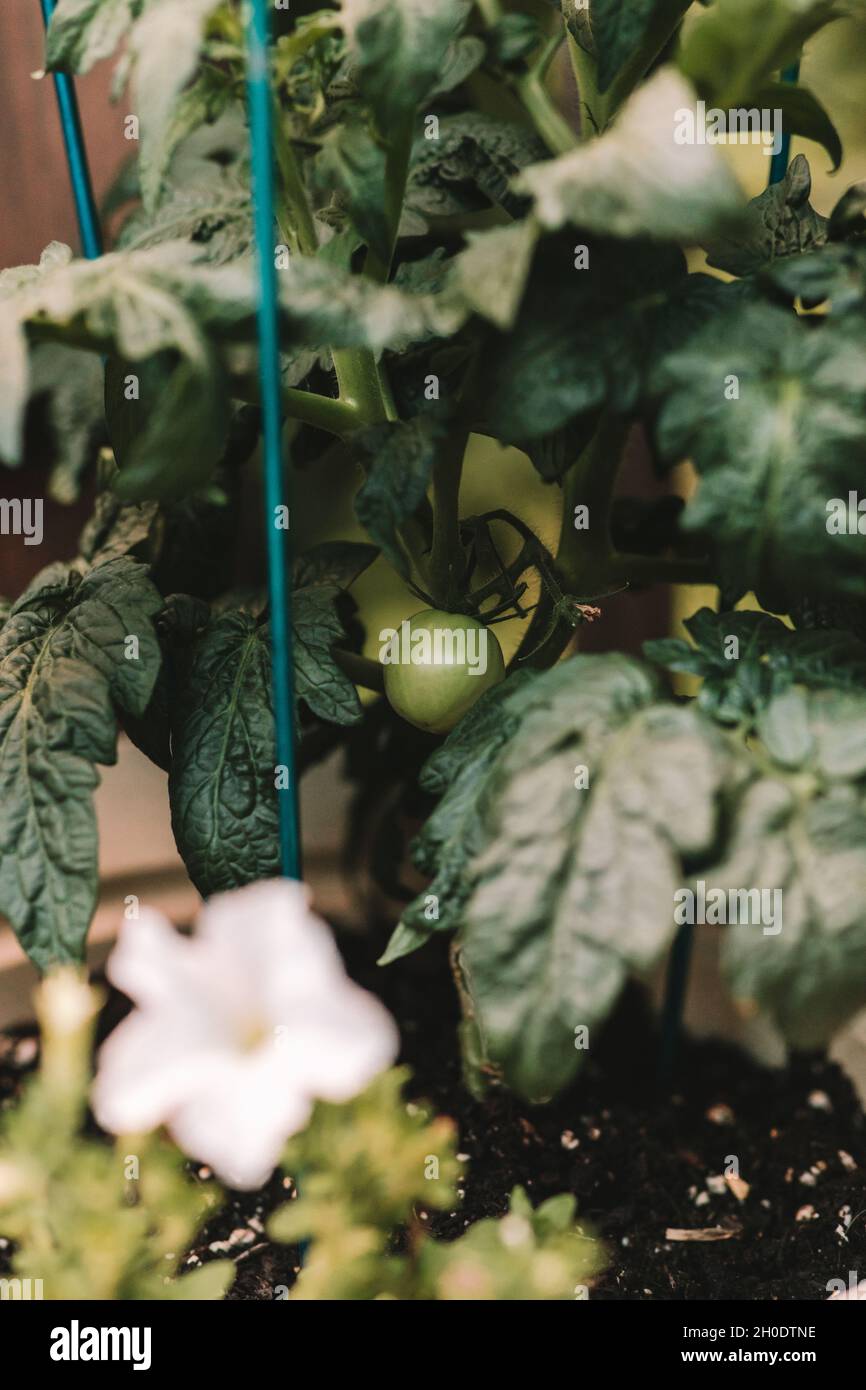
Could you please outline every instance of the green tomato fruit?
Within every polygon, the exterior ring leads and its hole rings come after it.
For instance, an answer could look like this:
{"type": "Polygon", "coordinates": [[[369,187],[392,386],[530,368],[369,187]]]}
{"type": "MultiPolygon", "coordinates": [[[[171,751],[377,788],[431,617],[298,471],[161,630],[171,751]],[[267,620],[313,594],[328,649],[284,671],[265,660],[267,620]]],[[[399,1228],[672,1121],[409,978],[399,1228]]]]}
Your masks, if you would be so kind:
{"type": "Polygon", "coordinates": [[[387,629],[381,634],[380,659],[384,667],[385,694],[394,711],[414,726],[428,732],[445,733],[451,730],[482,694],[504,678],[505,670],[501,649],[493,631],[473,617],[436,610],[425,610],[403,621],[398,629],[387,629]]]}

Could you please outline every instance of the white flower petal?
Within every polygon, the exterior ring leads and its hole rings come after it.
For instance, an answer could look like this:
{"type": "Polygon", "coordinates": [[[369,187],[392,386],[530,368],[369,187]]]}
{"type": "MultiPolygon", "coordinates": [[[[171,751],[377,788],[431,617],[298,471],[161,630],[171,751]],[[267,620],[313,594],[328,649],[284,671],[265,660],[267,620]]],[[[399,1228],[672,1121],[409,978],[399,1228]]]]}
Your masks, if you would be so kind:
{"type": "Polygon", "coordinates": [[[114,1031],[101,1050],[92,1103],[99,1123],[116,1133],[147,1131],[165,1122],[184,1151],[208,1163],[228,1182],[239,1188],[262,1184],[278,1161],[286,1139],[307,1121],[314,1100],[345,1101],[358,1093],[397,1056],[398,1030],[381,1003],[349,980],[329,929],[310,909],[308,892],[299,884],[276,879],[213,898],[202,913],[196,938],[182,938],[155,912],[125,925],[109,964],[109,978],[141,1006],[114,1031]]]}
{"type": "Polygon", "coordinates": [[[311,1097],[335,1102],[347,1100],[362,1091],[376,1075],[394,1061],[399,1047],[399,1038],[394,1021],[380,1002],[359,988],[345,982],[329,998],[309,1001],[303,1009],[297,1010],[283,1032],[278,1032],[278,1042],[285,1058],[286,1070],[311,1097]]]}
{"type": "Polygon", "coordinates": [[[252,1189],[263,1185],[277,1166],[286,1140],[306,1124],[311,1108],[310,1101],[293,1089],[276,1084],[273,1049],[267,1049],[252,1062],[230,1062],[174,1114],[169,1124],[170,1133],[183,1151],[210,1165],[222,1181],[235,1188],[252,1189]]]}
{"type": "Polygon", "coordinates": [[[101,1127],[115,1134],[148,1132],[163,1122],[214,1074],[220,1075],[226,1062],[233,1060],[230,1049],[219,1050],[195,1033],[196,1012],[192,1010],[187,1016],[145,1012],[133,1013],[114,1030],[100,1049],[97,1074],[91,1095],[94,1114],[101,1127]]]}

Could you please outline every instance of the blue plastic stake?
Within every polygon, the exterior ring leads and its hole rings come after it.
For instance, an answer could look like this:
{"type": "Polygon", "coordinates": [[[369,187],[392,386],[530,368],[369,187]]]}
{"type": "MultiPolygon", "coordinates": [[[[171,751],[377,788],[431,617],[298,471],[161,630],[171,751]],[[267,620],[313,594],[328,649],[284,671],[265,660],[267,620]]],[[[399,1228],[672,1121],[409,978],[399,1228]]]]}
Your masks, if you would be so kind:
{"type": "MultiPolygon", "coordinates": [[[[87,160],[78,106],[73,79],[66,73],[55,73],[53,76],[77,217],[82,251],[85,258],[94,260],[102,254],[102,240],[87,160]]],[[[55,0],[40,0],[44,22],[47,29],[55,8],[55,0]]]]}
{"type": "Polygon", "coordinates": [[[272,111],[268,64],[269,12],[266,0],[252,0],[247,6],[247,78],[259,298],[258,307],[259,370],[263,433],[263,449],[275,723],[277,763],[288,769],[288,787],[278,792],[281,867],[285,877],[300,878],[300,844],[294,736],[294,677],[291,614],[291,576],[285,530],[276,526],[280,508],[287,504],[282,454],[277,275],[275,263],[272,111]]]}
{"type": "MultiPolygon", "coordinates": [[[[783,131],[780,151],[772,156],[768,180],[769,186],[784,180],[789,161],[791,136],[787,131],[783,131]]],[[[800,62],[798,60],[782,73],[782,82],[795,86],[799,78],[800,62]]]]}

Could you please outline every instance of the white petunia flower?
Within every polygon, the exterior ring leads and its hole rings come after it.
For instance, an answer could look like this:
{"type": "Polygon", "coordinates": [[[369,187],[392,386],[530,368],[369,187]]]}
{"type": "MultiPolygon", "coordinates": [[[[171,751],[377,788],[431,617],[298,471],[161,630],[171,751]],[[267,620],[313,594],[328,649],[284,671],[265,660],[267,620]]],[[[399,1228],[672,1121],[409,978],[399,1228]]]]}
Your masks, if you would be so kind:
{"type": "Polygon", "coordinates": [[[108,978],[138,1006],[102,1046],[92,1099],[97,1122],[115,1134],[145,1133],[164,1123],[183,1152],[210,1165],[226,1183],[245,1190],[263,1185],[276,1165],[287,1138],[305,1126],[316,1098],[340,1103],[353,1097],[395,1059],[399,1040],[395,1024],[379,1000],[349,981],[328,927],[310,908],[307,889],[289,880],[272,880],[214,897],[201,911],[196,937],[182,937],[159,912],[143,911],[139,920],[125,922],[107,968],[108,978]]]}

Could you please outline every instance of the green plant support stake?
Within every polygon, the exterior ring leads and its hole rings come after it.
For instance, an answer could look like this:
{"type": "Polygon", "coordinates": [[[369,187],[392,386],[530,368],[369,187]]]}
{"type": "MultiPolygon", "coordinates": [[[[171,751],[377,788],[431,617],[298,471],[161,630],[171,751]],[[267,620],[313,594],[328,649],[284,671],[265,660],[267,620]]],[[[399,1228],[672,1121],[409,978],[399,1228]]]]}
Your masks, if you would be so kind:
{"type": "Polygon", "coordinates": [[[277,763],[288,770],[287,788],[278,792],[280,853],[283,875],[292,878],[300,878],[300,842],[294,740],[294,679],[291,616],[291,571],[288,559],[285,530],[277,527],[276,520],[286,502],[283,473],[276,266],[275,261],[272,114],[268,64],[269,16],[266,0],[252,0],[247,7],[247,77],[258,289],[258,346],[262,420],[274,706],[277,763]]]}
{"type": "MultiPolygon", "coordinates": [[[[77,218],[83,257],[94,260],[102,254],[102,239],[89,170],[73,78],[65,73],[55,73],[53,77],[77,218]]],[[[47,29],[54,12],[56,0],[40,0],[44,23],[47,29]]]]}
{"type": "MultiPolygon", "coordinates": [[[[682,1031],[682,1021],[694,936],[694,924],[684,924],[679,930],[672,946],[668,966],[662,1015],[658,1070],[659,1084],[663,1086],[671,1081],[682,1031]]],[[[780,151],[772,157],[768,180],[770,186],[779,182],[785,177],[789,161],[791,138],[789,132],[783,132],[780,151]]],[[[782,73],[783,82],[794,85],[798,81],[800,65],[799,59],[782,73]]]]}

